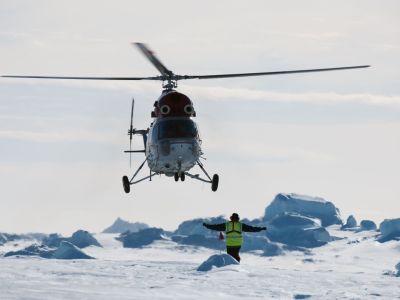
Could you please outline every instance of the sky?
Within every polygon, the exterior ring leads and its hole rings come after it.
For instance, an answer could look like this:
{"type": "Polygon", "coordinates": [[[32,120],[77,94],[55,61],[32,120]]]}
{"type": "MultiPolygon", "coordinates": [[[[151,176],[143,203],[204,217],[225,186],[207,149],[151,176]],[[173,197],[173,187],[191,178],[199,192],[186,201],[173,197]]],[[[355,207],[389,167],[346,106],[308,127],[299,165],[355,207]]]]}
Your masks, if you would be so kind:
{"type": "MultiPolygon", "coordinates": [[[[150,111],[161,90],[160,82],[110,82],[0,79],[0,232],[57,232],[68,234],[80,228],[95,232],[101,231],[118,217],[172,230],[187,219],[239,213],[242,217],[255,218],[262,216],[265,208],[278,193],[295,193],[322,197],[332,202],[339,208],[344,219],[352,213],[357,220],[372,219],[378,223],[387,218],[400,217],[399,159],[400,147],[400,56],[400,3],[396,1],[176,1],[48,1],[0,1],[0,75],[129,76],[156,76],[158,72],[130,43],[146,42],[165,65],[175,73],[180,75],[255,72],[370,64],[372,68],[356,70],[231,79],[179,81],[178,91],[187,94],[194,103],[206,158],[205,167],[210,174],[220,174],[220,187],[214,194],[208,184],[190,180],[176,183],[172,178],[161,177],[133,186],[130,195],[123,192],[121,176],[132,174],[145,157],[135,155],[130,169],[128,155],[122,152],[129,147],[128,132],[131,100],[135,96],[135,128],[147,128],[151,122],[150,111]]],[[[142,147],[140,138],[134,141],[135,148],[142,147]]]]}

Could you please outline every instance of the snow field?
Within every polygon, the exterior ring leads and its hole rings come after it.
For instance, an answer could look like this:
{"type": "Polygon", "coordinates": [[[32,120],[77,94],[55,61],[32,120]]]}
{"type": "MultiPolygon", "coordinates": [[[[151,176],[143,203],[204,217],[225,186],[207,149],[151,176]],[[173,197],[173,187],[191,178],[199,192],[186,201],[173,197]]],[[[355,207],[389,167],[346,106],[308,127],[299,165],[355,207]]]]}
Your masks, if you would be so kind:
{"type": "MultiPolygon", "coordinates": [[[[51,260],[32,257],[24,257],[0,258],[0,299],[199,299],[230,299],[234,296],[244,299],[292,299],[310,296],[313,299],[366,299],[379,297],[381,299],[400,299],[400,278],[383,275],[384,270],[393,270],[400,257],[400,247],[398,242],[393,241],[382,244],[375,241],[376,232],[344,232],[333,226],[329,228],[331,235],[345,237],[346,239],[334,241],[326,245],[312,250],[313,255],[308,255],[301,252],[285,252],[284,256],[271,257],[263,257],[250,253],[242,253],[242,265],[231,265],[221,268],[215,268],[208,272],[196,272],[197,267],[211,256],[220,252],[214,250],[178,245],[170,241],[158,241],[150,246],[139,249],[122,248],[121,243],[115,240],[113,234],[99,234],[95,236],[103,248],[92,246],[85,248],[85,252],[97,260],[51,260]]],[[[2,253],[13,246],[5,244],[0,249],[2,253]]]]}

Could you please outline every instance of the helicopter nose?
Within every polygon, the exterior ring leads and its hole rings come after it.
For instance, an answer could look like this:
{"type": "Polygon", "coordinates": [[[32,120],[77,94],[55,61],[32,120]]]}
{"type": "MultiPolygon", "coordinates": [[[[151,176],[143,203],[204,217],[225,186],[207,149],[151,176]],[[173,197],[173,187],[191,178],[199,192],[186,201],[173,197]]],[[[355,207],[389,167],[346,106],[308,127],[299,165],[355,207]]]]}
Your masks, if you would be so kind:
{"type": "Polygon", "coordinates": [[[201,152],[199,147],[196,141],[192,140],[186,140],[182,141],[178,140],[168,140],[160,142],[158,145],[158,154],[159,152],[158,163],[161,171],[167,174],[174,174],[178,172],[184,172],[190,170],[196,163],[198,159],[201,152]]]}
{"type": "Polygon", "coordinates": [[[167,156],[170,155],[171,150],[171,146],[169,141],[165,141],[160,144],[160,151],[163,156],[167,156]]]}
{"type": "Polygon", "coordinates": [[[191,148],[192,148],[190,144],[184,143],[175,143],[170,145],[170,155],[174,156],[174,158],[181,160],[182,160],[183,157],[187,156],[187,153],[192,151],[191,148]]]}

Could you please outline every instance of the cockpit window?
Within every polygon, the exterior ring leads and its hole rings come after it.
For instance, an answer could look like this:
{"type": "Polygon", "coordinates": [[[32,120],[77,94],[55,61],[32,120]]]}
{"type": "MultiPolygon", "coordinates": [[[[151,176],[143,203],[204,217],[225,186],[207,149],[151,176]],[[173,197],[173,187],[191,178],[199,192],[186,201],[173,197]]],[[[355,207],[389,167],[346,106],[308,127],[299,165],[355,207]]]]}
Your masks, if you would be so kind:
{"type": "Polygon", "coordinates": [[[197,135],[197,129],[195,124],[192,120],[188,119],[177,119],[173,120],[166,120],[159,123],[158,128],[158,139],[175,138],[195,138],[197,135]]]}

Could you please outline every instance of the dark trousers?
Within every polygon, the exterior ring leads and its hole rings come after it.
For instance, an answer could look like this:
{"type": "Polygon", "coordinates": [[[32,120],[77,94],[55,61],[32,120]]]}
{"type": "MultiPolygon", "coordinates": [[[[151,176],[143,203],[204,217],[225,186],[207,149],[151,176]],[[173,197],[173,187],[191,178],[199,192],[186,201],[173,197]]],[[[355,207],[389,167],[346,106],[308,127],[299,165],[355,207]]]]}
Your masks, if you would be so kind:
{"type": "Polygon", "coordinates": [[[234,258],[239,262],[240,262],[240,258],[239,254],[241,247],[242,246],[228,246],[226,247],[227,253],[227,254],[231,255],[234,258]]]}

